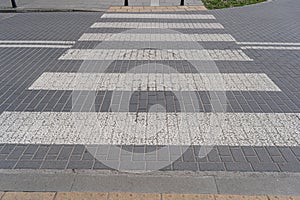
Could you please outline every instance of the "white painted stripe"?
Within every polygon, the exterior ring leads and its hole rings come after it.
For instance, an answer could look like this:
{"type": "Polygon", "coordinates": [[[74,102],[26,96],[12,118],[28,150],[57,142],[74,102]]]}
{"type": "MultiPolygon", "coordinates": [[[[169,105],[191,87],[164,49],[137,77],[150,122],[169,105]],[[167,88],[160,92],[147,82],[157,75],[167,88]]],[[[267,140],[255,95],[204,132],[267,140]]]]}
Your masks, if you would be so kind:
{"type": "Polygon", "coordinates": [[[229,34],[126,34],[122,33],[118,34],[108,33],[85,33],[80,37],[79,41],[222,41],[226,42],[231,41],[235,41],[235,39],[229,34]]]}
{"type": "Polygon", "coordinates": [[[160,4],[159,0],[151,0],[150,5],[151,6],[159,6],[159,2],[160,4]]]}
{"type": "Polygon", "coordinates": [[[292,47],[276,46],[242,46],[241,49],[255,49],[270,50],[300,50],[300,47],[292,47]]]}
{"type": "Polygon", "coordinates": [[[71,45],[43,45],[27,44],[0,44],[0,48],[70,48],[73,46],[71,45]]]}
{"type": "Polygon", "coordinates": [[[298,146],[300,143],[300,114],[272,113],[268,114],[264,113],[137,113],[120,112],[92,113],[87,113],[75,112],[71,113],[63,112],[5,112],[0,115],[0,143],[44,144],[102,144],[125,145],[205,145],[256,146],[298,146]]]}
{"type": "Polygon", "coordinates": [[[135,91],[216,91],[281,91],[269,77],[265,74],[253,73],[254,74],[238,73],[226,73],[222,74],[212,73],[172,73],[168,74],[146,73],[120,73],[122,74],[114,73],[47,73],[42,74],[29,88],[31,90],[88,90],[92,91],[99,90],[135,91]]]}
{"type": "MultiPolygon", "coordinates": [[[[140,18],[146,18],[163,19],[214,19],[216,18],[212,15],[194,14],[111,14],[105,13],[107,14],[103,14],[101,18],[140,18]]],[[[156,0],[152,0],[154,4],[156,0]]]]}
{"type": "Polygon", "coordinates": [[[152,28],[171,29],[224,29],[224,27],[219,23],[160,23],[152,22],[154,23],[136,22],[97,22],[99,23],[95,23],[90,27],[93,28],[152,28]]]}
{"type": "Polygon", "coordinates": [[[0,40],[0,44],[75,44],[75,41],[55,41],[39,40],[0,40]]]}
{"type": "Polygon", "coordinates": [[[271,42],[236,42],[237,44],[244,45],[271,45],[286,46],[300,46],[300,43],[287,43],[271,42]]]}
{"type": "Polygon", "coordinates": [[[241,50],[204,50],[186,50],[185,49],[179,50],[170,50],[166,49],[158,50],[144,49],[146,50],[134,49],[70,49],[58,59],[63,60],[211,60],[246,61],[253,61],[241,50]]]}

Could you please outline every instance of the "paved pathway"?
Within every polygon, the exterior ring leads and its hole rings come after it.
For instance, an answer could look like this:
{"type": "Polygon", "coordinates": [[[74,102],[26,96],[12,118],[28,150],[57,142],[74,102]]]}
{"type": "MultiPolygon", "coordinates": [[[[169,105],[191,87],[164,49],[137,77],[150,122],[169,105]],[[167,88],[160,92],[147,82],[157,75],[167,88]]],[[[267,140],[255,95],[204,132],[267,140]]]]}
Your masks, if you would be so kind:
{"type": "Polygon", "coordinates": [[[0,200],[21,199],[26,199],[37,200],[41,199],[48,200],[63,200],[70,199],[75,200],[79,199],[112,200],[122,199],[131,200],[137,200],[135,199],[144,200],[172,200],[181,199],[216,200],[237,200],[241,199],[246,200],[278,200],[283,199],[296,200],[300,198],[296,196],[268,196],[258,195],[254,196],[242,195],[220,195],[198,194],[154,194],[132,193],[104,193],[88,192],[84,193],[76,192],[56,192],[58,193],[52,192],[11,192],[1,193],[0,191],[0,200]]]}
{"type": "Polygon", "coordinates": [[[111,169],[123,171],[180,170],[203,171],[245,171],[300,172],[300,138],[299,47],[299,23],[297,19],[298,3],[292,8],[281,0],[268,3],[236,9],[213,11],[161,13],[41,13],[6,15],[1,18],[0,53],[1,86],[0,91],[0,169],[111,169]],[[271,12],[277,8],[280,12],[271,12]]]}
{"type": "MultiPolygon", "coordinates": [[[[124,6],[124,0],[16,0],[18,8],[25,9],[66,9],[89,10],[101,10],[109,8],[111,6],[124,6]]],[[[131,6],[179,6],[181,1],[182,0],[128,0],[128,5],[131,6]]],[[[201,0],[185,0],[185,5],[190,6],[197,6],[202,5],[201,0]]],[[[11,0],[2,0],[0,3],[0,8],[6,8],[11,7],[11,0]]]]}

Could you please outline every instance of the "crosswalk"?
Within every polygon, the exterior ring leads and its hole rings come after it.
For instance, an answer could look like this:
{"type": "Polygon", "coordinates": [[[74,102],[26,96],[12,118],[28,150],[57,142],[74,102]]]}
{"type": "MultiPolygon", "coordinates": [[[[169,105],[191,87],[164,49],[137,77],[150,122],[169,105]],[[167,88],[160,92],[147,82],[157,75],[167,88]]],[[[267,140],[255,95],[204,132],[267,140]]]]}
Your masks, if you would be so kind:
{"type": "Polygon", "coordinates": [[[205,14],[205,15],[200,14],[194,15],[196,14],[122,14],[110,13],[107,13],[103,14],[102,18],[128,18],[126,19],[133,18],[142,18],[161,19],[214,19],[216,18],[212,15],[205,14]]]}
{"type": "Polygon", "coordinates": [[[224,28],[221,24],[217,23],[165,23],[151,22],[153,23],[145,22],[132,22],[128,23],[114,22],[97,22],[99,23],[95,23],[90,27],[93,28],[136,28],[134,29],[143,28],[152,28],[171,29],[220,29],[224,29],[224,28]]]}
{"type": "Polygon", "coordinates": [[[104,33],[85,33],[80,37],[79,41],[131,41],[129,42],[137,41],[141,42],[146,41],[196,41],[202,42],[201,41],[234,41],[236,40],[229,34],[175,34],[177,33],[169,34],[136,34],[130,33],[132,34],[126,33],[118,34],[108,33],[102,34],[104,33]]]}
{"type": "Polygon", "coordinates": [[[43,73],[34,83],[29,89],[36,90],[86,90],[90,91],[107,90],[132,91],[161,91],[165,90],[172,91],[249,91],[281,91],[272,81],[269,77],[264,74],[250,74],[228,73],[224,74],[206,73],[170,73],[166,74],[148,73],[125,73],[121,74],[115,73],[43,73]]]}
{"type": "MultiPolygon", "coordinates": [[[[154,62],[154,66],[166,67],[166,65],[158,65],[155,61],[178,61],[179,65],[181,61],[188,61],[196,65],[206,60],[211,68],[216,67],[215,61],[253,62],[253,60],[241,49],[204,49],[200,43],[211,42],[235,42],[234,37],[229,34],[213,32],[224,28],[220,23],[196,22],[192,20],[215,20],[214,15],[192,14],[112,14],[104,14],[101,18],[118,19],[126,19],[126,22],[104,22],[100,20],[91,26],[92,33],[85,33],[79,38],[79,42],[88,43],[96,42],[100,44],[90,49],[77,47],[68,50],[58,59],[66,62],[77,60],[84,62],[78,72],[44,72],[27,90],[62,90],[73,91],[72,95],[74,107],[84,103],[87,99],[80,99],[80,91],[94,92],[99,91],[126,91],[130,93],[160,91],[164,92],[199,91],[216,92],[237,91],[266,91],[281,92],[280,88],[265,73],[220,73],[217,69],[213,72],[190,73],[170,72],[143,72],[137,73],[132,70],[124,71],[120,73],[103,71],[99,72],[86,72],[87,62],[94,61],[95,67],[99,67],[96,61],[102,62],[109,69],[114,61],[148,61],[154,62]],[[134,19],[176,19],[177,23],[139,22],[134,19]],[[130,45],[124,48],[124,44],[135,44],[140,42],[152,44],[161,44],[154,48],[134,48],[130,45]],[[181,49],[176,42],[189,42],[193,48],[189,49],[181,49]],[[173,31],[177,29],[192,29],[198,33],[189,34],[173,31]],[[173,44],[174,48],[162,48],[164,43],[173,44]],[[135,29],[138,31],[124,32],[121,29],[135,29]],[[191,19],[189,23],[180,22],[183,19],[191,19]],[[105,46],[116,46],[122,48],[105,48],[105,46]],[[210,33],[202,32],[203,29],[210,29],[210,33]],[[153,29],[156,31],[148,32],[143,29],[153,29]],[[103,29],[108,32],[96,32],[103,29]],[[115,29],[120,29],[116,33],[115,29]],[[104,41],[105,45],[101,46],[104,41]]],[[[163,110],[155,109],[156,112],[114,112],[63,112],[10,112],[6,111],[0,115],[0,143],[79,144],[147,145],[253,145],[269,146],[280,145],[287,145],[294,146],[300,144],[299,121],[300,114],[280,113],[239,113],[171,112],[167,113],[163,110]]],[[[220,104],[226,103],[226,94],[224,98],[213,99],[220,104]]],[[[157,100],[155,93],[151,93],[152,99],[157,100]]],[[[113,103],[113,97],[108,103],[113,103]]],[[[95,96],[91,95],[94,102],[95,96]]]]}
{"type": "Polygon", "coordinates": [[[63,60],[201,60],[205,61],[210,60],[229,60],[248,61],[252,60],[244,53],[240,50],[188,50],[166,49],[159,50],[153,49],[99,49],[70,49],[63,55],[58,59],[63,60]]]}

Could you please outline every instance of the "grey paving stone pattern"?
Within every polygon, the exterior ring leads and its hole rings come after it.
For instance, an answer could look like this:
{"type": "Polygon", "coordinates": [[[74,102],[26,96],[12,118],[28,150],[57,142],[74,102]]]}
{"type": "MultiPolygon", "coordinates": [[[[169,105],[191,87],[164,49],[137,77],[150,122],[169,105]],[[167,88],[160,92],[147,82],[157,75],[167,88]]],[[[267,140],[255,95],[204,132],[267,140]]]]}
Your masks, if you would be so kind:
{"type": "MultiPolygon", "coordinates": [[[[111,6],[124,6],[124,0],[16,0],[16,3],[19,8],[28,9],[66,9],[89,10],[101,10],[109,8],[111,6]]],[[[179,0],[128,0],[128,5],[131,6],[179,6],[181,1],[179,0]]],[[[7,8],[11,7],[11,0],[2,0],[0,3],[0,8],[7,8]]],[[[201,0],[185,0],[185,5],[202,5],[201,0]]]]}
{"type": "MultiPolygon", "coordinates": [[[[225,171],[300,172],[299,120],[300,106],[300,51],[288,47],[300,47],[299,2],[281,0],[271,2],[247,7],[212,11],[181,13],[184,18],[155,18],[130,16],[122,18],[114,16],[102,17],[108,13],[47,13],[1,14],[0,19],[0,142],[0,169],[89,169],[136,170],[225,171]],[[170,144],[174,135],[170,134],[163,140],[147,138],[143,145],[134,142],[141,132],[128,133],[128,142],[124,136],[117,140],[113,127],[111,138],[106,143],[86,145],[78,142],[90,138],[81,138],[82,131],[75,132],[70,131],[76,124],[71,123],[64,126],[58,126],[55,120],[36,117],[33,113],[51,113],[60,117],[61,113],[78,112],[85,112],[87,116],[94,113],[131,113],[141,117],[143,113],[154,113],[160,109],[167,113],[217,113],[245,114],[245,119],[262,116],[262,125],[252,124],[250,119],[248,125],[241,124],[241,129],[235,129],[219,140],[227,141],[226,145],[209,145],[206,138],[195,137],[189,145],[170,144]],[[238,88],[216,91],[200,90],[185,91],[170,88],[151,90],[141,86],[139,90],[132,91],[108,89],[114,82],[106,82],[105,89],[92,92],[88,90],[75,92],[68,89],[73,82],[65,83],[63,78],[59,78],[63,73],[68,77],[74,73],[90,74],[87,79],[73,79],[89,89],[92,85],[85,81],[94,74],[128,74],[151,74],[159,74],[179,74],[177,78],[169,81],[181,85],[187,84],[183,77],[199,74],[217,73],[223,74],[237,74],[231,80],[237,84],[238,88]],[[72,53],[68,53],[68,44],[75,51],[106,49],[111,60],[83,59],[92,53],[85,54],[80,58],[72,53]],[[199,56],[195,59],[186,60],[183,54],[175,54],[173,50],[212,50],[213,54],[200,57],[209,59],[199,61],[199,56]],[[246,74],[262,74],[268,78],[268,82],[258,84],[253,77],[247,81],[241,77],[246,74]],[[120,52],[128,50],[139,49],[126,54],[131,59],[120,59],[120,52]],[[173,59],[155,59],[153,53],[162,57],[170,52],[173,59]],[[245,49],[244,46],[266,46],[270,49],[245,49]],[[41,79],[48,73],[57,74],[50,84],[50,79],[41,79]],[[32,123],[51,124],[51,126],[27,127],[32,123]],[[215,17],[196,18],[187,15],[211,15],[215,17]],[[145,23],[164,28],[138,27],[145,23]],[[83,34],[92,33],[97,35],[83,40],[83,34]],[[32,88],[38,81],[49,84],[39,85],[40,89],[32,88]],[[59,144],[52,144],[51,137],[58,137],[59,144]],[[161,39],[164,34],[175,35],[167,40],[161,39]],[[139,38],[148,34],[150,38],[143,42],[139,38]],[[130,97],[125,108],[122,97],[130,97]],[[106,27],[92,27],[96,23],[103,23],[106,27]],[[230,35],[234,39],[222,38],[224,34],[230,35]],[[228,54],[236,60],[226,60],[228,54]],[[285,47],[280,51],[273,47],[285,47]],[[234,143],[241,135],[247,135],[234,143]],[[64,55],[68,55],[70,59],[65,59],[64,55]],[[122,23],[122,28],[115,26],[122,23]],[[110,36],[98,34],[112,34],[110,36]],[[35,133],[42,133],[43,137],[35,133]],[[216,26],[211,23],[221,24],[216,26]],[[91,95],[93,100],[89,102],[91,95]]],[[[139,78],[133,78],[126,81],[142,83],[139,78]]],[[[169,126],[169,133],[174,133],[176,128],[169,126]]],[[[158,83],[152,88],[160,88],[158,83]]],[[[120,124],[121,129],[128,126],[120,124]]]]}
{"type": "Polygon", "coordinates": [[[155,166],[172,161],[172,157],[176,157],[181,155],[180,151],[185,150],[180,158],[163,168],[159,169],[161,171],[235,171],[248,172],[246,171],[263,172],[299,172],[300,147],[291,147],[235,146],[225,146],[203,147],[194,145],[186,147],[172,145],[166,148],[162,146],[138,145],[126,145],[122,146],[106,145],[38,145],[32,144],[28,145],[20,144],[1,144],[0,156],[1,160],[0,165],[0,169],[83,169],[106,170],[124,170],[149,171],[153,170],[155,166]],[[204,158],[201,154],[206,149],[210,151],[204,158]],[[132,162],[126,162],[127,157],[131,158],[132,162]],[[163,147],[163,151],[156,150],[163,147]],[[101,162],[104,158],[106,162],[101,162]],[[100,162],[97,158],[101,158],[100,162]]]}

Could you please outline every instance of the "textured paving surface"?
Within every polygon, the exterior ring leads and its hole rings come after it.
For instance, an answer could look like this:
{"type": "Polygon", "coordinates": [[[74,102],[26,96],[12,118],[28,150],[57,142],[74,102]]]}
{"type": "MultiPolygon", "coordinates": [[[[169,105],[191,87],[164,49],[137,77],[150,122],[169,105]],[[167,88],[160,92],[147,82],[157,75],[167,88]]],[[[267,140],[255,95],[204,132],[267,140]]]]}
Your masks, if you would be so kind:
{"type": "Polygon", "coordinates": [[[297,18],[299,3],[288,4],[282,1],[274,2],[227,10],[207,11],[195,12],[184,12],[167,14],[131,13],[61,13],[1,14],[0,19],[0,51],[0,169],[82,169],[153,170],[230,171],[300,171],[300,116],[299,69],[300,53],[299,22],[297,18]]]}
{"type": "Polygon", "coordinates": [[[300,197],[296,196],[275,196],[267,195],[269,196],[263,195],[225,195],[221,194],[219,195],[199,194],[160,194],[152,193],[154,194],[136,193],[111,193],[81,192],[56,192],[58,193],[52,192],[11,192],[1,193],[0,191],[0,200],[21,199],[27,199],[36,200],[40,199],[51,200],[61,200],[72,199],[77,200],[81,199],[110,200],[123,199],[134,200],[138,199],[143,200],[174,200],[181,199],[186,200],[190,199],[201,200],[282,200],[286,199],[293,200],[298,200],[300,197]]]}
{"type": "MultiPolygon", "coordinates": [[[[100,0],[102,1],[96,0],[16,0],[18,8],[25,9],[30,9],[34,8],[43,9],[68,9],[91,10],[97,10],[106,9],[112,6],[124,6],[124,0],[100,0]]],[[[128,0],[128,5],[131,6],[179,6],[181,1],[182,0],[128,0]]],[[[185,6],[197,6],[202,5],[201,0],[185,0],[185,6]]],[[[2,0],[0,3],[0,8],[6,8],[11,7],[11,2],[8,0],[2,0]]]]}

